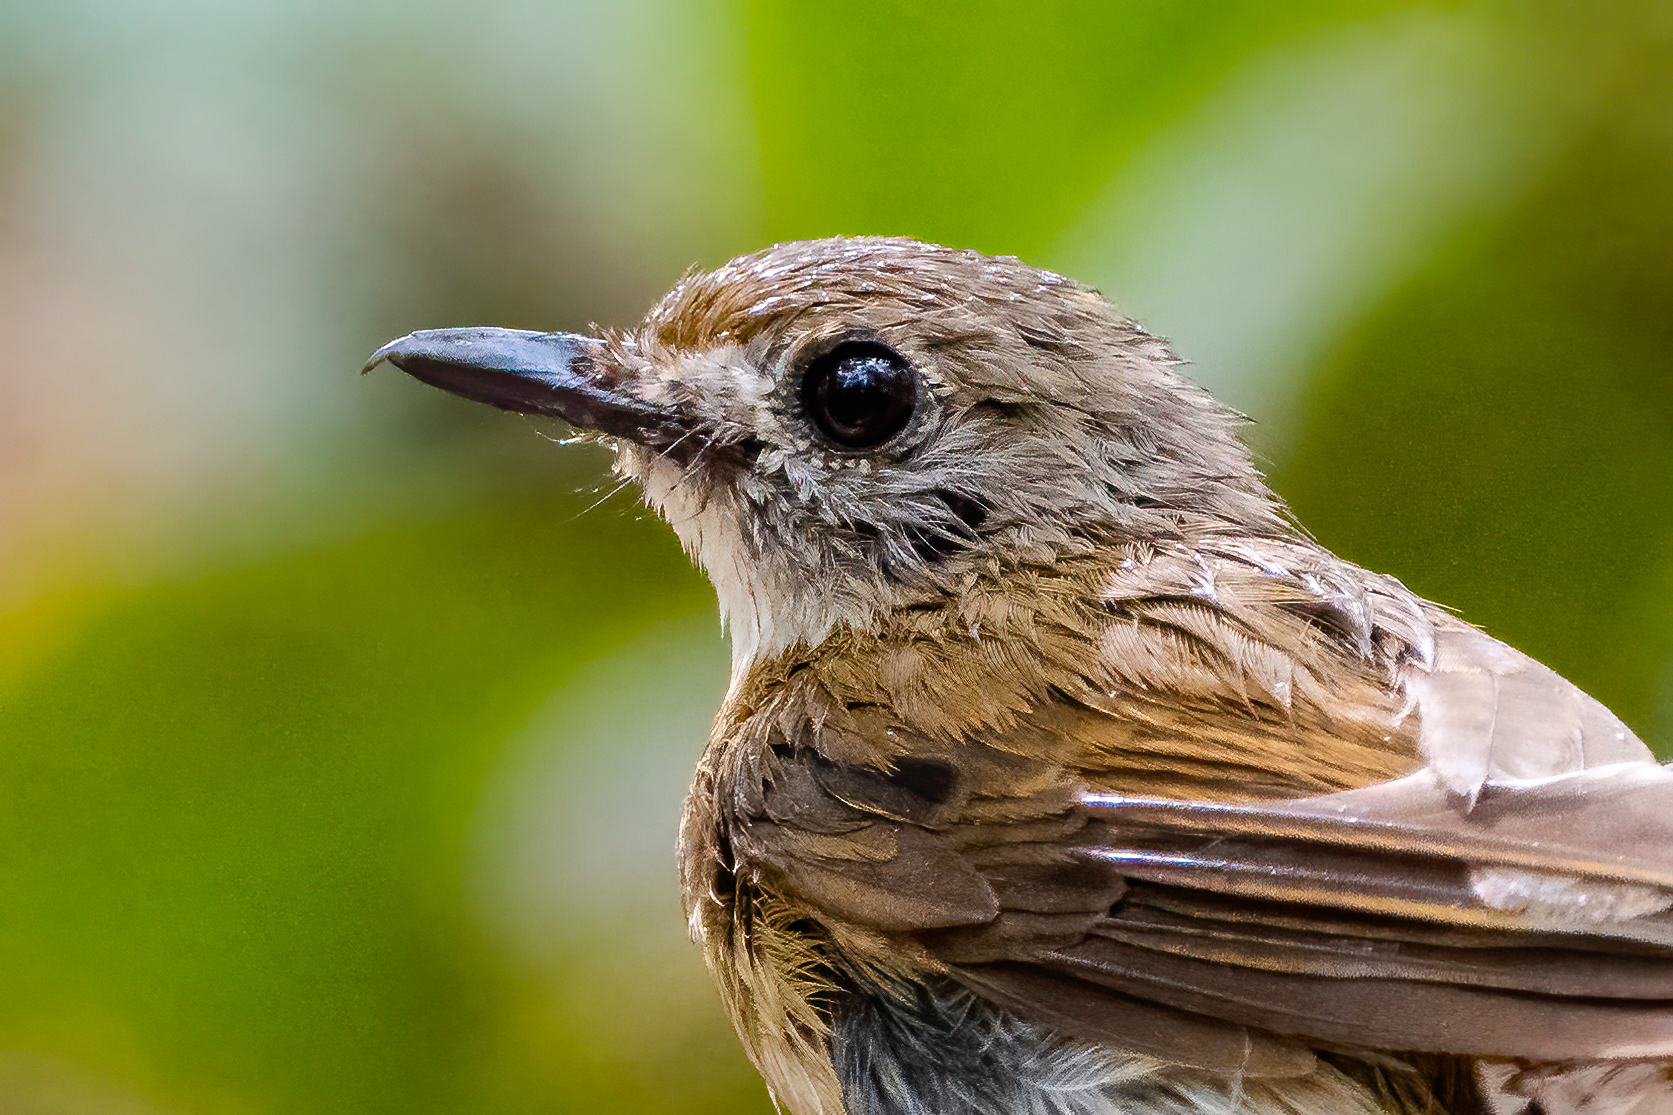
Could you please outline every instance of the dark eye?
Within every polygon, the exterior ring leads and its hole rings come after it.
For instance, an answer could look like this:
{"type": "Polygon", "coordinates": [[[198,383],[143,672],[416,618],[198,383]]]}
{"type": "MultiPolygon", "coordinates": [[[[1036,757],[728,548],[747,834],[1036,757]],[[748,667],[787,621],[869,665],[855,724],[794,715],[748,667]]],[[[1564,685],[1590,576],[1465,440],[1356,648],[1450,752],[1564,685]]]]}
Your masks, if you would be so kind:
{"type": "Polygon", "coordinates": [[[846,342],[811,363],[802,385],[802,401],[813,422],[829,439],[847,448],[861,449],[879,446],[901,431],[909,422],[917,401],[917,377],[906,360],[887,346],[874,342],[846,342]]]}

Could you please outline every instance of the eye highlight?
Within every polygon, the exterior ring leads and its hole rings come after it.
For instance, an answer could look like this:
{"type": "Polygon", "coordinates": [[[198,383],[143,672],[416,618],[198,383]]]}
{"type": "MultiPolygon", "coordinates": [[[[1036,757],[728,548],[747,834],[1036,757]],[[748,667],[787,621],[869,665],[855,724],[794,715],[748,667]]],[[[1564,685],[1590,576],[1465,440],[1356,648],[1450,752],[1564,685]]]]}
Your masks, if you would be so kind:
{"type": "Polygon", "coordinates": [[[849,449],[870,449],[887,441],[907,426],[918,403],[917,375],[905,358],[885,345],[871,341],[851,341],[841,344],[810,363],[801,386],[801,398],[808,417],[829,440],[849,449]]]}

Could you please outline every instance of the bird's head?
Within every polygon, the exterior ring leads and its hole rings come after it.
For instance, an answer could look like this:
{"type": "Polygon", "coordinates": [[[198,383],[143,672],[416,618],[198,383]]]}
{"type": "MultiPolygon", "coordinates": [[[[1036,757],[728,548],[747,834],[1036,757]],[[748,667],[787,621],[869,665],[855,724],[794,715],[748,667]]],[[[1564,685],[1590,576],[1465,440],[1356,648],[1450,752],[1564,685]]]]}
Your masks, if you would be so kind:
{"type": "Polygon", "coordinates": [[[633,332],[590,337],[480,328],[419,331],[380,349],[368,367],[386,360],[427,383],[513,411],[554,415],[614,441],[617,471],[638,484],[714,582],[740,665],[803,641],[814,645],[839,626],[873,626],[893,608],[930,603],[981,577],[1001,578],[1107,542],[1164,540],[1192,530],[1285,531],[1285,519],[1236,436],[1237,417],[1177,376],[1168,346],[1122,315],[1090,288],[1019,262],[900,239],[837,238],[778,245],[682,280],[633,332]]]}

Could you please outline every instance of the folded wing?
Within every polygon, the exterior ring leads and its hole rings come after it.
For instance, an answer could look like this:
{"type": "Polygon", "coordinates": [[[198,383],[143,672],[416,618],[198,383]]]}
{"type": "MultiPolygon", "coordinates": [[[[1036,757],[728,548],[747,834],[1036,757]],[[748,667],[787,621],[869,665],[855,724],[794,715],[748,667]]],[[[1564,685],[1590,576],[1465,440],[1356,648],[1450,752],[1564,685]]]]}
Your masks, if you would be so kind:
{"type": "MultiPolygon", "coordinates": [[[[1651,763],[1624,763],[1537,781],[1486,784],[1473,804],[1451,792],[1430,772],[1375,787],[1286,803],[1232,805],[1095,794],[1083,799],[1089,822],[1068,844],[1069,855],[1118,870],[1128,889],[1071,943],[1057,941],[1039,910],[1005,908],[987,925],[944,934],[947,956],[969,974],[968,981],[1016,1009],[1045,1017],[1065,982],[1307,1043],[1538,1060],[1673,1057],[1673,776],[1651,763]]],[[[1044,859],[1038,849],[1020,851],[1003,869],[1014,878],[1021,859],[1044,859]]]]}

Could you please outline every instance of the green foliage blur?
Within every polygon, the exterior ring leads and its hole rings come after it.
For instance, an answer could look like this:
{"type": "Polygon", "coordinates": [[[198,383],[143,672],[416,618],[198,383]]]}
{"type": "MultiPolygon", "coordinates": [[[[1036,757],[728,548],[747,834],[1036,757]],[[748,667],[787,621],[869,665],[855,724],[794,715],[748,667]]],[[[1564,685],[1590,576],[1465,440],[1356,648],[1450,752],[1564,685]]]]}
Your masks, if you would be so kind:
{"type": "Polygon", "coordinates": [[[614,489],[598,450],[559,447],[563,432],[469,406],[387,372],[353,374],[372,347],[410,328],[475,323],[558,329],[630,324],[680,273],[777,240],[842,233],[898,233],[1022,257],[1086,280],[1175,341],[1199,379],[1246,413],[1274,484],[1322,543],[1408,584],[1546,661],[1607,702],[1665,754],[1673,741],[1673,4],[1254,0],[948,4],[490,0],[472,5],[68,2],[0,7],[0,732],[0,1110],[35,1115],[771,1111],[684,936],[671,861],[675,814],[728,671],[708,589],[665,530],[614,489]]]}

